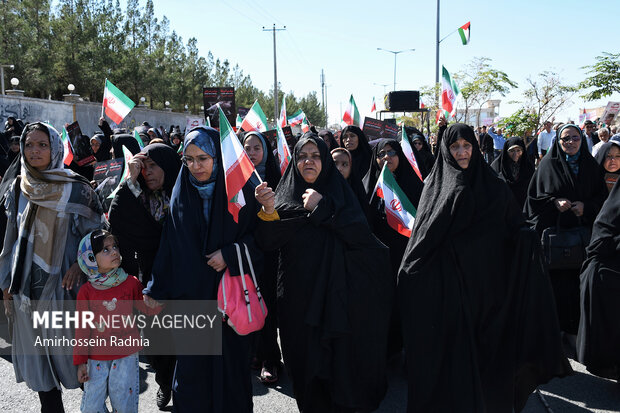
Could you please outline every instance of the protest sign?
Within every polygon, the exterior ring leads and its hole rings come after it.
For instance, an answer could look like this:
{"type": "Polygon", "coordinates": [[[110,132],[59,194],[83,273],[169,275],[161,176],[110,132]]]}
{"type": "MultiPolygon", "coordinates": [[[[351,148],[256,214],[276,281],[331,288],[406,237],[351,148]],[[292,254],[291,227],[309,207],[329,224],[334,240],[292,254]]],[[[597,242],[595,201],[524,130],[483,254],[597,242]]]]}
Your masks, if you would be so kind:
{"type": "Polygon", "coordinates": [[[397,125],[376,119],[368,117],[364,118],[363,131],[369,141],[380,139],[397,139],[399,129],[397,125]]]}
{"type": "Polygon", "coordinates": [[[217,88],[205,87],[203,90],[204,116],[209,119],[210,125],[214,128],[219,128],[219,119],[218,104],[224,113],[228,121],[231,125],[235,124],[237,112],[235,106],[235,93],[233,87],[227,87],[217,88]]]}

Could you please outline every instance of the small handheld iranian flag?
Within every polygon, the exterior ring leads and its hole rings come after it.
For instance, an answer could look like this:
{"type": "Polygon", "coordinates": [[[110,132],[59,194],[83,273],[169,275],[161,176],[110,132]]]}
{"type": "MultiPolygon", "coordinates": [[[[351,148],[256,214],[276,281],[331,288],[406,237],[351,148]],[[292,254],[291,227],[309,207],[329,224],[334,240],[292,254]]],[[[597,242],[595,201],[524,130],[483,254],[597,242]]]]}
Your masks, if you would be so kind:
{"type": "Polygon", "coordinates": [[[360,126],[360,115],[358,109],[354,100],[353,96],[351,94],[349,102],[342,119],[343,123],[347,125],[353,125],[360,126]]]}
{"type": "Polygon", "coordinates": [[[132,110],[135,105],[135,103],[122,92],[119,89],[106,79],[105,86],[103,104],[103,109],[105,110],[105,114],[116,124],[120,124],[127,114],[132,110]]]}
{"type": "Polygon", "coordinates": [[[236,128],[239,129],[241,128],[241,123],[242,125],[243,120],[240,114],[237,114],[236,121],[236,128]]]}
{"type": "Polygon", "coordinates": [[[468,22],[462,26],[458,29],[459,34],[461,38],[462,42],[463,45],[467,45],[469,43],[470,35],[470,22],[468,22]]]}
{"type": "Polygon", "coordinates": [[[306,116],[302,109],[297,110],[292,116],[287,118],[289,125],[294,126],[301,124],[303,120],[306,116]]]}
{"type": "Polygon", "coordinates": [[[246,203],[243,193],[243,188],[251,176],[255,171],[254,166],[246,153],[223,112],[218,105],[220,120],[220,141],[221,147],[223,168],[225,172],[225,180],[228,203],[228,209],[233,217],[234,221],[238,223],[239,212],[246,203]]]}
{"type": "Polygon", "coordinates": [[[145,146],[137,130],[134,129],[134,137],[136,141],[137,141],[141,149],[145,146]]]}
{"type": "Polygon", "coordinates": [[[283,94],[282,105],[278,122],[281,128],[283,128],[287,125],[286,106],[285,96],[283,94]]]}
{"type": "Polygon", "coordinates": [[[371,113],[375,112],[376,111],[376,107],[375,98],[373,97],[371,109],[371,113]]]}
{"type": "Polygon", "coordinates": [[[281,176],[283,175],[290,162],[291,156],[287,142],[283,131],[281,125],[276,125],[277,135],[276,133],[277,151],[280,167],[281,176]]]}
{"type": "Polygon", "coordinates": [[[453,80],[452,80],[450,75],[446,68],[442,66],[442,108],[452,116],[455,116],[456,112],[456,108],[455,103],[457,96],[460,92],[459,88],[453,80]]]}
{"type": "Polygon", "coordinates": [[[387,167],[387,162],[381,172],[373,193],[384,200],[385,211],[388,225],[402,235],[410,238],[411,235],[417,211],[397,183],[393,175],[387,167]]]}
{"type": "Polygon", "coordinates": [[[129,161],[132,159],[133,155],[123,144],[122,148],[124,157],[124,166],[122,175],[118,185],[107,198],[112,200],[120,188],[121,184],[127,180],[130,176],[129,161]]]}
{"type": "Polygon", "coordinates": [[[310,127],[311,125],[306,116],[305,118],[305,115],[301,124],[301,128],[303,133],[306,133],[310,131],[310,127]]]}
{"type": "Polygon", "coordinates": [[[72,162],[74,157],[73,153],[73,149],[69,138],[67,133],[66,128],[63,127],[61,135],[61,140],[63,144],[64,151],[64,155],[63,164],[69,166],[72,162]]]}
{"type": "Polygon", "coordinates": [[[405,128],[403,123],[402,128],[402,133],[401,146],[404,154],[407,159],[411,165],[414,171],[421,181],[423,181],[422,175],[409,140],[406,133],[405,128]]]}
{"type": "Polygon", "coordinates": [[[247,114],[243,120],[241,127],[245,132],[254,131],[265,132],[267,129],[267,120],[265,115],[257,100],[256,100],[247,114]]]}

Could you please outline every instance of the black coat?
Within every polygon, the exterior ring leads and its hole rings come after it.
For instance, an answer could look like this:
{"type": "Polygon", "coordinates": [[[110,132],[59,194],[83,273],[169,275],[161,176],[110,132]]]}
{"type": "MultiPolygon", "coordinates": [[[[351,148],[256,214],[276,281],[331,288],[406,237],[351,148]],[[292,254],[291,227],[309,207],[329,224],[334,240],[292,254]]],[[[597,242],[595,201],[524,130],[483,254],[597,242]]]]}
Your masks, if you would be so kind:
{"type": "Polygon", "coordinates": [[[492,162],[491,167],[509,186],[520,208],[525,204],[529,183],[534,173],[534,167],[528,156],[523,140],[518,137],[514,137],[505,141],[501,154],[492,162]],[[513,173],[513,168],[515,168],[515,164],[509,156],[508,149],[517,144],[522,150],[522,155],[516,167],[518,171],[515,177],[513,173]]]}

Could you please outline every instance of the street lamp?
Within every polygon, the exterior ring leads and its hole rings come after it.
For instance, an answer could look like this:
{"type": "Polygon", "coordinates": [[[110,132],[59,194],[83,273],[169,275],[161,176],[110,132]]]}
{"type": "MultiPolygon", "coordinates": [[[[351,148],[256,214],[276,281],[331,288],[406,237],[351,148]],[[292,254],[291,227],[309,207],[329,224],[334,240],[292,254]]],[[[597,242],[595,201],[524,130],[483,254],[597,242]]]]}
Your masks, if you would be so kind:
{"type": "Polygon", "coordinates": [[[5,95],[4,76],[4,69],[5,67],[10,69],[13,70],[14,70],[14,65],[10,64],[12,65],[0,65],[0,78],[1,90],[1,94],[5,95]]]}
{"type": "Polygon", "coordinates": [[[382,86],[384,90],[384,96],[386,93],[386,87],[390,85],[388,84],[383,84],[373,83],[373,85],[380,86],[382,86]]]}
{"type": "Polygon", "coordinates": [[[73,93],[75,89],[75,86],[73,84],[69,84],[67,87],[68,91],[69,89],[70,94],[74,94],[73,93]]]}
{"type": "Polygon", "coordinates": [[[377,48],[377,50],[384,51],[394,54],[394,87],[393,91],[394,90],[395,92],[396,78],[396,59],[397,55],[404,52],[415,51],[415,49],[407,49],[398,51],[394,51],[386,49],[381,48],[377,48]]]}
{"type": "Polygon", "coordinates": [[[19,84],[19,80],[15,77],[11,79],[10,82],[13,87],[13,89],[14,91],[19,84]]]}

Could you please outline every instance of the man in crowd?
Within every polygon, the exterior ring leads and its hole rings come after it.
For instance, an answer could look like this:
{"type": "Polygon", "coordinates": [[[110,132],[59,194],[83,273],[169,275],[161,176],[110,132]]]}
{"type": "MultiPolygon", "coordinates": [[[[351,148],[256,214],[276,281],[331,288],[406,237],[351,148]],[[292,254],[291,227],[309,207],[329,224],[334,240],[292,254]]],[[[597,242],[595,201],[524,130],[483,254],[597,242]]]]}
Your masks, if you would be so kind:
{"type": "Polygon", "coordinates": [[[597,153],[601,146],[609,140],[610,136],[610,132],[608,128],[607,127],[603,127],[598,130],[598,137],[600,140],[599,142],[595,144],[592,148],[592,156],[596,156],[597,153]]]}
{"type": "Polygon", "coordinates": [[[592,150],[593,146],[599,142],[599,140],[594,131],[595,127],[595,123],[590,120],[586,120],[584,124],[584,130],[583,130],[588,146],[589,151],[592,152],[592,150]]]}
{"type": "Polygon", "coordinates": [[[481,132],[479,136],[479,140],[480,148],[486,162],[490,164],[494,159],[494,142],[491,136],[487,132],[487,126],[482,126],[481,132]]]}
{"type": "Polygon", "coordinates": [[[553,143],[556,136],[556,132],[552,129],[552,125],[550,121],[546,121],[544,124],[543,129],[538,136],[538,155],[541,160],[547,152],[551,147],[552,143],[553,143]]]}

